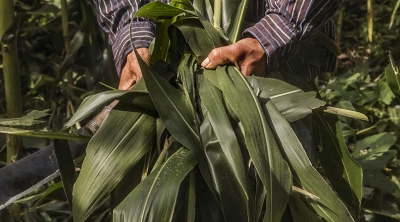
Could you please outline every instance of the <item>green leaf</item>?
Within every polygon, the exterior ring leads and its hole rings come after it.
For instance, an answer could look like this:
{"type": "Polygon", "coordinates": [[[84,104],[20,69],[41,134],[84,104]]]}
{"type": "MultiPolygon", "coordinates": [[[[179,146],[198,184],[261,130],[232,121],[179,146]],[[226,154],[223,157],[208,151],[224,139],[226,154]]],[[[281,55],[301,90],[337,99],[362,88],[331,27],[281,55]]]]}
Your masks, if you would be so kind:
{"type": "MultiPolygon", "coordinates": [[[[196,156],[200,170],[211,190],[212,188],[212,179],[207,164],[206,158],[201,146],[200,141],[199,134],[193,108],[185,95],[176,89],[164,79],[159,76],[154,74],[147,65],[140,57],[135,48],[135,51],[147,88],[160,116],[168,130],[175,139],[185,147],[190,149],[196,156]]],[[[216,190],[212,190],[214,195],[216,190]]]]}
{"type": "Polygon", "coordinates": [[[361,120],[365,121],[369,121],[368,117],[365,114],[358,112],[350,110],[338,108],[329,106],[324,109],[324,112],[328,113],[333,114],[339,115],[347,117],[361,120]]]}
{"type": "Polygon", "coordinates": [[[137,11],[133,17],[134,18],[142,17],[152,19],[162,19],[171,18],[177,16],[195,16],[194,11],[185,10],[181,8],[175,7],[171,5],[166,4],[159,1],[155,1],[144,5],[137,11]]]}
{"type": "Polygon", "coordinates": [[[63,184],[64,191],[68,201],[68,202],[71,208],[72,204],[72,198],[73,186],[76,180],[75,171],[75,167],[73,159],[68,142],[67,140],[63,140],[55,139],[54,142],[55,152],[61,177],[63,184]]]}
{"type": "MultiPolygon", "coordinates": [[[[178,67],[177,77],[182,83],[182,87],[188,100],[191,102],[192,106],[195,106],[196,93],[195,84],[195,70],[197,70],[197,63],[195,58],[191,53],[187,52],[183,54],[182,59],[179,66],[178,67]]],[[[185,45],[185,51],[189,51],[189,49],[187,45],[185,45]]]]}
{"type": "Polygon", "coordinates": [[[198,18],[189,18],[181,19],[174,23],[173,25],[180,30],[184,37],[186,41],[195,55],[199,63],[203,61],[208,55],[212,49],[223,46],[227,45],[229,42],[229,40],[225,39],[213,26],[210,22],[199,13],[197,12],[198,18]]]}
{"type": "Polygon", "coordinates": [[[38,124],[46,122],[44,121],[37,120],[39,119],[49,115],[48,113],[42,111],[34,110],[23,117],[17,118],[0,118],[0,125],[7,126],[32,126],[38,124]]]}
{"type": "Polygon", "coordinates": [[[370,136],[356,142],[355,150],[354,151],[354,155],[356,158],[362,156],[362,152],[363,154],[368,148],[368,153],[380,153],[388,151],[395,144],[397,140],[396,136],[388,132],[384,132],[382,133],[370,136]]]}
{"type": "Polygon", "coordinates": [[[400,6],[400,0],[398,0],[394,8],[392,13],[390,22],[389,27],[390,28],[391,28],[394,22],[396,13],[398,9],[400,6]]]}
{"type": "Polygon", "coordinates": [[[71,126],[92,114],[103,106],[109,104],[116,99],[148,109],[155,110],[154,106],[149,98],[147,90],[143,80],[139,80],[132,88],[131,90],[116,90],[108,91],[96,94],[85,98],[81,104],[78,109],[69,121],[64,125],[64,129],[71,127],[71,126]]]}
{"type": "Polygon", "coordinates": [[[387,166],[388,164],[398,152],[394,150],[390,150],[385,152],[375,152],[369,153],[361,158],[357,159],[357,160],[361,165],[364,171],[364,178],[363,182],[364,186],[369,187],[376,188],[385,192],[393,195],[398,198],[400,197],[400,190],[398,186],[383,172],[383,168],[387,166]]]}
{"type": "Polygon", "coordinates": [[[104,199],[117,185],[125,175],[152,147],[155,141],[155,118],[151,116],[143,110],[138,110],[130,106],[124,107],[119,103],[110,113],[91,140],[88,145],[86,157],[83,163],[81,172],[74,186],[73,197],[73,211],[74,221],[85,221],[96,208],[104,199]]]}
{"type": "Polygon", "coordinates": [[[272,123],[275,134],[280,143],[297,181],[301,186],[301,188],[319,198],[318,200],[309,199],[312,208],[322,217],[327,221],[335,222],[340,221],[354,221],[347,209],[340,199],[336,195],[331,188],[311,164],[303,147],[293,130],[285,118],[279,112],[272,102],[268,102],[266,105],[267,113],[269,114],[271,123],[272,123]]]}
{"type": "Polygon", "coordinates": [[[210,1],[211,0],[193,0],[193,6],[195,10],[202,14],[204,18],[205,18],[212,23],[213,23],[214,16],[213,7],[210,1]]]}
{"type": "Polygon", "coordinates": [[[296,87],[277,79],[269,78],[264,78],[252,76],[246,78],[249,83],[253,88],[255,92],[258,96],[262,104],[267,101],[271,100],[282,114],[289,122],[293,122],[302,118],[312,113],[312,110],[321,107],[326,103],[316,98],[316,92],[306,92],[296,87]]]}
{"type": "Polygon", "coordinates": [[[290,194],[289,206],[290,204],[290,209],[293,219],[294,222],[321,222],[323,221],[315,212],[311,211],[307,205],[303,200],[304,197],[301,196],[295,193],[290,194]]]}
{"type": "Polygon", "coordinates": [[[215,46],[212,43],[212,39],[206,31],[202,25],[197,18],[187,18],[185,19],[181,19],[174,23],[173,26],[179,29],[183,35],[187,43],[190,47],[194,55],[199,62],[204,60],[215,46]]]}
{"type": "Polygon", "coordinates": [[[242,28],[244,20],[248,6],[249,0],[244,0],[240,1],[236,0],[225,0],[224,2],[223,0],[222,17],[222,27],[224,31],[232,43],[234,43],[238,41],[238,40],[241,36],[242,28]]]}
{"type": "Polygon", "coordinates": [[[160,167],[155,170],[128,195],[113,211],[113,222],[124,221],[146,222],[150,221],[171,221],[173,215],[177,197],[180,186],[183,180],[196,164],[196,159],[192,152],[186,149],[182,148],[173,155],[160,167]]]}
{"type": "Polygon", "coordinates": [[[336,116],[317,112],[313,117],[314,126],[313,127],[314,137],[316,144],[323,148],[322,150],[318,155],[321,164],[326,175],[340,197],[350,206],[355,210],[357,218],[359,216],[361,208],[363,179],[363,172],[360,166],[352,157],[349,152],[343,135],[341,122],[339,120],[336,116]]]}
{"type": "MultiPolygon", "coordinates": [[[[397,98],[400,98],[400,75],[398,67],[395,66],[394,61],[392,55],[392,54],[389,50],[389,64],[385,69],[385,74],[387,81],[388,84],[391,90],[397,98]]],[[[400,0],[399,1],[397,4],[400,4],[400,0]]]]}
{"type": "Polygon", "coordinates": [[[266,209],[264,221],[280,221],[287,204],[292,183],[292,178],[291,173],[287,164],[283,159],[279,151],[279,149],[274,137],[265,119],[264,114],[258,100],[251,87],[239,71],[235,68],[231,66],[217,67],[217,72],[218,78],[225,100],[235,113],[239,119],[243,127],[243,131],[247,148],[258,175],[263,183],[267,193],[266,204],[266,209]]]}
{"type": "Polygon", "coordinates": [[[0,133],[12,135],[23,136],[40,138],[57,139],[62,139],[66,140],[79,141],[86,142],[90,140],[90,137],[72,133],[63,133],[59,132],[55,133],[51,132],[43,131],[28,130],[15,128],[7,127],[1,127],[0,125],[0,133]]]}
{"type": "MultiPolygon", "coordinates": [[[[396,96],[392,90],[393,90],[390,86],[389,84],[389,80],[387,81],[384,80],[386,79],[380,79],[377,84],[376,87],[375,91],[376,91],[378,95],[376,96],[379,98],[376,98],[384,103],[384,104],[389,105],[391,104],[393,100],[396,96]]],[[[391,82],[393,83],[392,80],[391,82]]],[[[395,88],[393,89],[396,90],[395,88]]],[[[397,79],[396,80],[397,82],[397,79]]]]}
{"type": "Polygon", "coordinates": [[[204,78],[206,77],[199,75],[199,93],[207,114],[201,126],[201,137],[213,178],[215,188],[219,195],[221,205],[226,221],[253,221],[254,209],[250,200],[252,195],[247,182],[244,162],[239,144],[226,112],[223,102],[222,93],[204,78]]]}

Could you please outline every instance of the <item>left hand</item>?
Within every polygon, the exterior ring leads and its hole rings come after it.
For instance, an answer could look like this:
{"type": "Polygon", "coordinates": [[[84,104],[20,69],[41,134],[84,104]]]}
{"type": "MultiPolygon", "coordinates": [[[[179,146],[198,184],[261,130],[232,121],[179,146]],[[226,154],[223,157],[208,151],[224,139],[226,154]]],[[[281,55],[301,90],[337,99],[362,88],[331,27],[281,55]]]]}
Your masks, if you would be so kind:
{"type": "MultiPolygon", "coordinates": [[[[142,76],[142,73],[139,65],[138,60],[134,51],[133,51],[126,57],[126,62],[121,72],[119,85],[118,88],[120,90],[127,90],[131,88],[142,76]]],[[[149,64],[150,58],[149,48],[138,48],[137,51],[140,56],[144,61],[145,63],[149,64]]]]}
{"type": "Polygon", "coordinates": [[[259,76],[263,76],[266,69],[267,63],[267,58],[264,49],[261,45],[256,39],[252,38],[246,38],[228,46],[221,47],[213,49],[205,60],[201,64],[204,68],[209,69],[214,69],[218,66],[229,64],[233,64],[241,71],[243,75],[248,76],[253,75],[259,76]]]}

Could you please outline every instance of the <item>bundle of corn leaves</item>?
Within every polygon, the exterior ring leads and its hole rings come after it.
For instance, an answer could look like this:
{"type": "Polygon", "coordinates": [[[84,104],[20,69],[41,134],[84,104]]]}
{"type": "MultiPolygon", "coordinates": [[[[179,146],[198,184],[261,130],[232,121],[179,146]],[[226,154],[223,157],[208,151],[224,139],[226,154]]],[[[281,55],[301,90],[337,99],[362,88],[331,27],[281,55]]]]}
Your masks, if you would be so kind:
{"type": "MultiPolygon", "coordinates": [[[[72,210],[74,221],[92,221],[105,213],[101,210],[105,202],[110,204],[114,221],[281,221],[283,217],[293,217],[294,221],[353,221],[360,211],[361,191],[361,170],[349,155],[337,121],[333,118],[331,127],[324,119],[327,114],[320,112],[316,115],[321,122],[318,126],[319,145],[330,145],[323,147],[325,157],[320,160],[327,177],[335,188],[336,192],[332,188],[311,164],[300,142],[289,123],[303,118],[326,103],[315,98],[316,92],[305,92],[282,81],[270,78],[245,77],[233,66],[219,67],[215,70],[205,70],[199,65],[212,49],[235,42],[240,34],[247,1],[224,1],[220,8],[216,0],[212,6],[209,1],[194,1],[193,5],[186,0],[174,0],[170,5],[154,2],[143,6],[134,16],[152,19],[157,23],[157,34],[153,48],[152,61],[157,61],[151,68],[138,59],[144,77],[128,91],[108,91],[86,98],[66,127],[70,127],[103,106],[117,99],[119,103],[109,114],[89,143],[80,174],[73,186],[72,210]],[[352,217],[346,205],[355,212],[352,217]]],[[[69,184],[64,176],[64,185],[69,184]]]]}

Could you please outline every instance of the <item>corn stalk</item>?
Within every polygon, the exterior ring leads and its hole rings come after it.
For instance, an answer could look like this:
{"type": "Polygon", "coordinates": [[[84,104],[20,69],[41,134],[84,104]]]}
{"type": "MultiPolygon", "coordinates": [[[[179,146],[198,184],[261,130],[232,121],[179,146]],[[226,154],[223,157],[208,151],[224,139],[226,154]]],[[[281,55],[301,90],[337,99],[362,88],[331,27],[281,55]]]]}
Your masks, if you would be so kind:
{"type": "MultiPolygon", "coordinates": [[[[20,81],[18,63],[17,44],[15,34],[7,31],[7,30],[11,30],[15,20],[14,13],[14,5],[13,0],[2,0],[0,3],[0,31],[2,50],[3,66],[3,70],[5,86],[5,90],[7,110],[7,116],[10,118],[20,117],[22,115],[20,81]]],[[[13,162],[18,158],[19,148],[21,141],[20,137],[9,135],[7,138],[7,162],[9,163],[13,162]]]]}
{"type": "Polygon", "coordinates": [[[368,42],[371,43],[372,43],[373,39],[373,21],[374,15],[373,8],[373,4],[374,6],[373,0],[367,0],[367,5],[368,15],[367,13],[368,21],[368,42]]]}

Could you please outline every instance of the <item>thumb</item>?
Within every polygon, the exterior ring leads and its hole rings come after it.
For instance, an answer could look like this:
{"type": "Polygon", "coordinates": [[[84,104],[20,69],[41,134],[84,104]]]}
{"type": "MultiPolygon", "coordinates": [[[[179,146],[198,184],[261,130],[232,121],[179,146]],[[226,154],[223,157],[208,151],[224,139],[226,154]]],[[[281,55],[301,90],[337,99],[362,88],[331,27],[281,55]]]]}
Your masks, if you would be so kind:
{"type": "Polygon", "coordinates": [[[229,56],[233,53],[229,53],[231,52],[230,46],[223,46],[225,47],[221,47],[213,49],[208,56],[202,63],[201,65],[205,68],[208,69],[214,69],[218,66],[220,66],[231,63],[237,63],[234,61],[230,61],[233,59],[229,56]]]}

